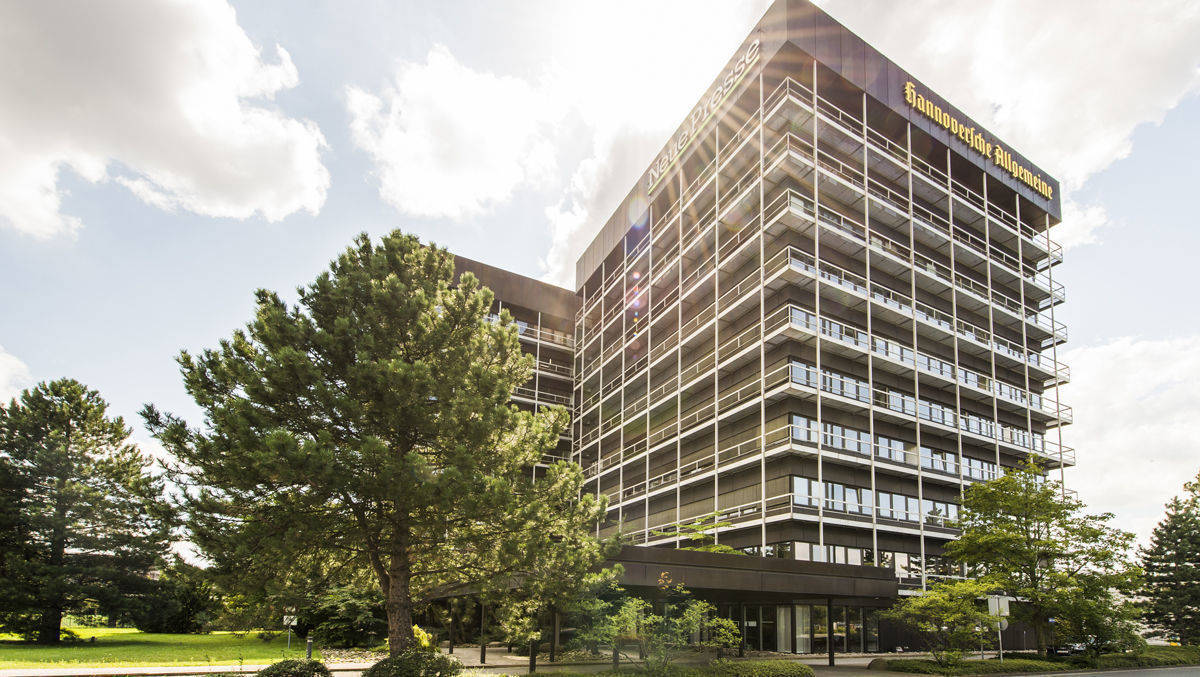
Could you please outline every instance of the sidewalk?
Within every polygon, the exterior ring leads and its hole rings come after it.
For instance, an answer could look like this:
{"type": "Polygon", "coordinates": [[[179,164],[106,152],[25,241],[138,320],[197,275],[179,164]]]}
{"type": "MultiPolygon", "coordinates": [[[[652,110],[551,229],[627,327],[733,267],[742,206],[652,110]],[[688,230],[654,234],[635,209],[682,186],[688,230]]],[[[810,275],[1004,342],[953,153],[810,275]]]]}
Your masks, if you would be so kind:
{"type": "MultiPolygon", "coordinates": [[[[254,674],[268,664],[217,665],[125,667],[71,667],[0,669],[0,677],[170,677],[236,674],[254,674]]],[[[526,674],[529,657],[509,654],[505,646],[497,644],[488,647],[486,664],[480,665],[478,646],[457,646],[454,654],[469,671],[485,674],[526,674]]],[[[866,670],[867,665],[876,655],[837,657],[837,667],[830,668],[824,656],[811,656],[788,658],[811,665],[818,675],[828,675],[832,677],[861,677],[881,674],[866,670]]],[[[574,672],[602,672],[612,667],[610,662],[590,663],[550,663],[542,661],[537,664],[537,673],[574,672]]],[[[330,672],[341,677],[357,676],[375,661],[327,663],[330,672]]],[[[622,660],[622,667],[632,667],[631,663],[622,660]]]]}

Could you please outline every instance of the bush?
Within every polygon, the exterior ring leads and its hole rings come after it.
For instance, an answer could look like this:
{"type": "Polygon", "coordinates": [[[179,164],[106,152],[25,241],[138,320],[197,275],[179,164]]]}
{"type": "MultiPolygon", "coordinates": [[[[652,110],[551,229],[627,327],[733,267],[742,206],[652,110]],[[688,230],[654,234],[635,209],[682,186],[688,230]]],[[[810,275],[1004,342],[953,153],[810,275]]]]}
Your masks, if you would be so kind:
{"type": "Polygon", "coordinates": [[[431,651],[418,649],[411,649],[395,657],[379,661],[362,673],[363,677],[454,677],[462,672],[463,666],[455,657],[431,651]]]}
{"type": "Polygon", "coordinates": [[[910,673],[956,675],[971,675],[1022,672],[1032,673],[1073,671],[1081,669],[1159,667],[1200,664],[1200,647],[1189,646],[1175,647],[1150,647],[1139,653],[1103,654],[1095,666],[1088,657],[1080,656],[1054,659],[1016,658],[1007,658],[1002,662],[994,659],[965,661],[953,667],[944,667],[931,660],[921,659],[877,659],[871,662],[870,668],[910,673]]]}
{"type": "Polygon", "coordinates": [[[138,630],[150,633],[196,633],[205,632],[222,607],[220,595],[201,569],[177,559],[164,571],[162,579],[154,582],[146,596],[142,599],[138,609],[132,613],[131,619],[138,630]]]}
{"type": "Polygon", "coordinates": [[[1200,646],[1154,646],[1137,653],[1115,654],[1105,654],[1099,658],[1097,667],[1106,668],[1147,667],[1159,667],[1200,664],[1200,646]]]}
{"type": "Polygon", "coordinates": [[[809,666],[796,660],[716,660],[708,668],[715,677],[813,677],[815,671],[809,666]]]}
{"type": "Polygon", "coordinates": [[[924,659],[886,659],[885,669],[898,672],[925,674],[958,675],[967,675],[1024,672],[1032,673],[1045,672],[1059,672],[1076,669],[1071,663],[1021,658],[1007,659],[1003,661],[993,660],[967,660],[953,666],[943,666],[932,660],[924,659]]]}
{"type": "Polygon", "coordinates": [[[275,663],[256,673],[261,677],[331,677],[331,673],[322,662],[310,660],[290,659],[275,663]]]}
{"type": "Polygon", "coordinates": [[[554,672],[553,677],[616,677],[620,674],[629,677],[813,677],[814,672],[811,667],[797,660],[721,660],[714,661],[708,665],[684,665],[673,663],[655,669],[637,668],[624,668],[619,674],[610,671],[581,673],[567,672],[554,672]]]}
{"type": "Polygon", "coordinates": [[[377,591],[343,587],[333,589],[321,596],[312,607],[301,611],[297,631],[299,635],[306,636],[311,632],[323,646],[346,648],[370,645],[387,636],[387,626],[382,597],[377,591]]]}

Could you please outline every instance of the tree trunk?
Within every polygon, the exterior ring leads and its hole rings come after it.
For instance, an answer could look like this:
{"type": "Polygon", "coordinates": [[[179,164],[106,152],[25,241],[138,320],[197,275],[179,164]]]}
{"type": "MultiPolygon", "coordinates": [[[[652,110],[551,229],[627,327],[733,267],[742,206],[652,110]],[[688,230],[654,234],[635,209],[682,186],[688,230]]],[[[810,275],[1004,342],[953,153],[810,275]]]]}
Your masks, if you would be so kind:
{"type": "Polygon", "coordinates": [[[58,580],[50,587],[55,590],[52,599],[46,600],[39,623],[37,642],[41,644],[56,644],[60,642],[64,601],[62,592],[65,581],[61,580],[65,565],[65,554],[67,541],[66,524],[68,510],[64,496],[67,481],[60,476],[56,482],[55,522],[52,529],[49,561],[52,577],[58,580]]]}
{"type": "Polygon", "coordinates": [[[1035,640],[1039,656],[1044,658],[1048,656],[1048,638],[1047,638],[1044,625],[1039,618],[1035,618],[1033,623],[1035,635],[1035,640]]]}
{"type": "Polygon", "coordinates": [[[55,644],[59,643],[61,635],[61,624],[63,613],[60,608],[49,608],[43,610],[40,620],[37,642],[41,644],[55,644]]]}
{"type": "Polygon", "coordinates": [[[402,530],[394,544],[389,571],[390,582],[386,603],[389,655],[395,657],[412,647],[414,643],[410,581],[410,566],[408,560],[407,535],[402,530]]]}

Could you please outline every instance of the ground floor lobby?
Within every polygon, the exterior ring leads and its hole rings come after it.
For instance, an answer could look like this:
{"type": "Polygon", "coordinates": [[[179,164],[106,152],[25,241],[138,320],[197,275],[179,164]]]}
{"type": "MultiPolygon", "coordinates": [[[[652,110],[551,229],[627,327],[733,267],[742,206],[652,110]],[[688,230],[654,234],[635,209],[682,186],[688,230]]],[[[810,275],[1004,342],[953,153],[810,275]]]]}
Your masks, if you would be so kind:
{"type": "Polygon", "coordinates": [[[734,621],[742,629],[748,650],[823,654],[829,653],[831,640],[835,653],[872,653],[880,651],[879,608],[837,604],[734,604],[718,604],[718,614],[734,621]]]}

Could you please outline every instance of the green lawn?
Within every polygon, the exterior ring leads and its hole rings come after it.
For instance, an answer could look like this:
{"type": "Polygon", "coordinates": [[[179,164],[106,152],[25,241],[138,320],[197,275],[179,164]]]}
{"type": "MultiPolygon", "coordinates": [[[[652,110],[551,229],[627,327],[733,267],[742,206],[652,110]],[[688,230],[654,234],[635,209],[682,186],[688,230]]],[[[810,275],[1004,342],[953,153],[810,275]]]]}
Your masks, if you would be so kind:
{"type": "MultiPolygon", "coordinates": [[[[0,669],[53,667],[67,665],[84,667],[166,665],[226,665],[271,663],[286,658],[303,658],[305,642],[293,636],[290,653],[287,649],[287,634],[282,634],[267,642],[250,633],[240,638],[231,633],[217,632],[207,635],[160,634],[143,633],[132,629],[88,628],[71,628],[85,641],[68,643],[53,647],[28,644],[12,639],[0,639],[0,669]],[[94,643],[86,641],[89,637],[97,637],[94,643]]],[[[314,650],[314,658],[319,658],[319,653],[314,650]]]]}

